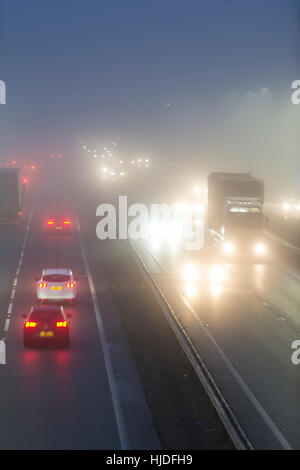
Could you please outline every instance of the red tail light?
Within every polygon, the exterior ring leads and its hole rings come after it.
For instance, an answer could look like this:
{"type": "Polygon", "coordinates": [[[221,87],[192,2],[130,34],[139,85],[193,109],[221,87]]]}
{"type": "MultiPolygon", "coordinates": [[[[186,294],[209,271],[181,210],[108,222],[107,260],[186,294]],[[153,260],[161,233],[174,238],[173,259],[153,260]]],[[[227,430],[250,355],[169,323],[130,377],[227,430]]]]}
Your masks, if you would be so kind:
{"type": "Polygon", "coordinates": [[[66,285],[67,288],[73,288],[75,285],[75,283],[73,282],[67,282],[66,285]]]}
{"type": "Polygon", "coordinates": [[[46,288],[47,287],[47,283],[45,282],[41,282],[37,285],[41,288],[46,288]]]}
{"type": "Polygon", "coordinates": [[[60,322],[56,322],[56,327],[67,327],[67,322],[65,321],[58,321],[60,322]]]}
{"type": "Polygon", "coordinates": [[[70,221],[67,221],[67,220],[63,222],[65,225],[69,225],[70,223],[70,221]]]}
{"type": "Polygon", "coordinates": [[[47,221],[48,225],[53,225],[54,223],[54,221],[48,221],[48,223],[47,221]]]}
{"type": "Polygon", "coordinates": [[[37,326],[37,323],[35,322],[30,321],[26,321],[25,326],[27,328],[33,328],[37,326]]]}

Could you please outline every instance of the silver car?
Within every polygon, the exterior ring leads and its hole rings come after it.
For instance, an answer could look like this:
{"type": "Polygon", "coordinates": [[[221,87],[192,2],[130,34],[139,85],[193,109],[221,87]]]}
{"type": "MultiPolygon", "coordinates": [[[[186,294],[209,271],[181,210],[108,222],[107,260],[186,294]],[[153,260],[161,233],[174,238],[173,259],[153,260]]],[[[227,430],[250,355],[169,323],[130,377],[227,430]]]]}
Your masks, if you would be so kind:
{"type": "Polygon", "coordinates": [[[63,301],[67,301],[75,303],[76,299],[77,291],[76,281],[71,270],[67,269],[57,268],[59,269],[44,269],[40,279],[36,279],[37,281],[37,298],[41,301],[52,301],[56,302],[63,301]]]}

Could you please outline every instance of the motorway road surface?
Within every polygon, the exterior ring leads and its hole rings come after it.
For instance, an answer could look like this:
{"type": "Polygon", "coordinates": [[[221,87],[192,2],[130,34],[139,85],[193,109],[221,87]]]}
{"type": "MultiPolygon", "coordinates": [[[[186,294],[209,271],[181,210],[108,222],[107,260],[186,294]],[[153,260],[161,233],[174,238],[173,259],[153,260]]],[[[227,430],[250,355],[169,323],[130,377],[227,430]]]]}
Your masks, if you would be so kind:
{"type": "Polygon", "coordinates": [[[6,365],[0,365],[0,449],[143,449],[160,447],[133,360],[117,314],[117,309],[101,268],[88,258],[85,252],[85,234],[79,231],[69,236],[48,236],[44,233],[43,226],[46,215],[53,212],[75,210],[72,199],[65,189],[64,180],[49,177],[27,194],[22,226],[18,229],[1,228],[0,235],[1,258],[0,271],[0,337],[6,340],[6,365]],[[36,303],[35,278],[40,275],[41,269],[48,267],[69,267],[80,280],[77,306],[66,306],[66,312],[72,314],[70,331],[71,344],[69,349],[43,348],[23,349],[22,329],[24,321],[22,317],[36,303]],[[96,285],[96,292],[91,296],[92,284],[96,285]]]}
{"type": "MultiPolygon", "coordinates": [[[[300,368],[291,362],[293,340],[299,339],[300,331],[300,278],[296,270],[288,265],[288,258],[270,242],[271,258],[266,264],[248,263],[224,265],[225,277],[221,285],[213,285],[209,280],[210,267],[217,263],[206,257],[196,257],[202,277],[195,287],[195,295],[189,296],[179,274],[183,263],[182,255],[176,256],[166,246],[155,252],[152,247],[143,242],[134,242],[133,245],[151,276],[156,282],[187,332],[193,343],[212,375],[254,448],[261,449],[300,449],[300,434],[299,419],[300,415],[299,394],[300,368]]],[[[119,190],[123,194],[129,194],[130,199],[135,202],[157,202],[161,196],[168,196],[168,188],[172,188],[174,202],[174,191],[182,192],[183,188],[193,185],[192,178],[175,169],[163,169],[161,166],[156,174],[143,178],[122,192],[123,188],[119,190]]],[[[111,190],[108,197],[113,200],[118,194],[118,190],[111,190]]]]}
{"type": "MultiPolygon", "coordinates": [[[[159,444],[129,348],[117,314],[118,309],[110,290],[106,272],[99,262],[96,245],[90,243],[91,233],[95,234],[97,204],[103,200],[116,202],[116,194],[128,192],[133,200],[140,202],[140,194],[151,200],[153,190],[162,185],[157,179],[148,178],[128,187],[103,190],[93,179],[89,182],[89,172],[80,174],[81,182],[77,180],[73,184],[56,170],[28,193],[23,223],[20,230],[1,229],[0,234],[0,337],[5,337],[7,348],[7,364],[0,367],[0,449],[79,449],[158,448],[159,444]],[[77,305],[65,308],[73,315],[71,321],[71,345],[69,350],[45,349],[24,349],[22,342],[22,316],[35,302],[35,279],[43,267],[70,267],[79,278],[79,295],[77,305]],[[79,231],[71,236],[54,238],[45,235],[42,227],[45,215],[57,210],[71,210],[79,223],[79,231]],[[97,322],[97,304],[99,308],[105,332],[104,338],[99,335],[99,316],[97,322]],[[33,217],[26,236],[32,205],[33,217]],[[20,263],[24,237],[26,246],[20,263]]],[[[212,288],[204,274],[212,267],[209,260],[197,259],[204,276],[197,284],[195,297],[187,297],[183,283],[178,274],[183,260],[161,251],[151,254],[150,248],[143,243],[136,243],[135,247],[186,330],[254,447],[259,449],[300,448],[299,368],[291,363],[291,344],[300,334],[299,308],[300,304],[299,278],[293,274],[282,260],[263,265],[254,264],[226,265],[226,276],[221,286],[212,288]]],[[[188,182],[176,174],[172,185],[175,189],[179,180],[183,186],[188,182]]],[[[170,185],[171,177],[170,172],[165,183],[170,185]]],[[[98,242],[99,250],[105,246],[98,242]]]]}

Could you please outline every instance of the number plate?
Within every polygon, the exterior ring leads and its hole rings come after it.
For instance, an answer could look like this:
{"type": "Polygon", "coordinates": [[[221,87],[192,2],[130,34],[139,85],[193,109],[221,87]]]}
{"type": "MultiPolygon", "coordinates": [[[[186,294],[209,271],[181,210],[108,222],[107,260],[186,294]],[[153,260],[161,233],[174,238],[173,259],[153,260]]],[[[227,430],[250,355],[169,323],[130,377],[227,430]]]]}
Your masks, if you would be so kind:
{"type": "Polygon", "coordinates": [[[53,331],[41,331],[40,333],[40,337],[53,337],[54,334],[53,331]]]}
{"type": "Polygon", "coordinates": [[[51,290],[62,290],[62,286],[53,286],[52,285],[51,290]]]}

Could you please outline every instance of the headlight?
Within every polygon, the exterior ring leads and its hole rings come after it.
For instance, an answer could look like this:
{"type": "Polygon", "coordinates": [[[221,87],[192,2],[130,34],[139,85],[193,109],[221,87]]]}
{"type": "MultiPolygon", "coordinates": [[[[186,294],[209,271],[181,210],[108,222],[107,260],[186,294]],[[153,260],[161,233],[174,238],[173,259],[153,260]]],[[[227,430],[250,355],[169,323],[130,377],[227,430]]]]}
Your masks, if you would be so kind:
{"type": "Polygon", "coordinates": [[[255,252],[255,253],[260,255],[265,253],[266,249],[265,251],[265,245],[262,243],[257,243],[254,248],[255,252]]]}
{"type": "Polygon", "coordinates": [[[213,283],[218,284],[223,282],[224,278],[224,268],[221,266],[213,266],[210,271],[210,281],[213,283]]]}
{"type": "Polygon", "coordinates": [[[223,246],[223,251],[227,254],[232,254],[234,252],[235,248],[233,244],[234,243],[229,242],[225,242],[223,246]]]}
{"type": "Polygon", "coordinates": [[[192,298],[196,296],[197,292],[197,286],[195,284],[191,283],[185,283],[184,288],[184,293],[187,297],[192,298]]]}
{"type": "Polygon", "coordinates": [[[199,276],[198,268],[194,265],[192,264],[188,264],[184,266],[183,271],[183,278],[185,281],[190,283],[195,282],[198,280],[199,276]]]}

